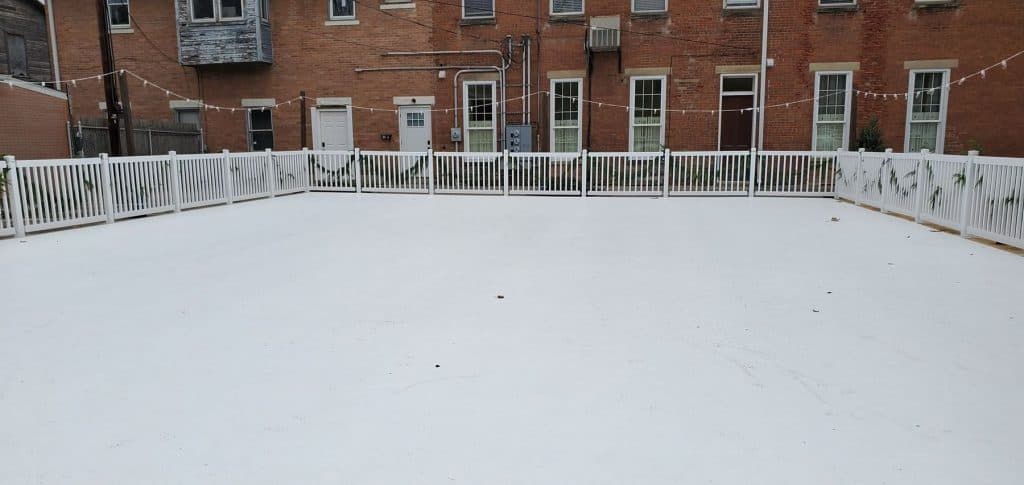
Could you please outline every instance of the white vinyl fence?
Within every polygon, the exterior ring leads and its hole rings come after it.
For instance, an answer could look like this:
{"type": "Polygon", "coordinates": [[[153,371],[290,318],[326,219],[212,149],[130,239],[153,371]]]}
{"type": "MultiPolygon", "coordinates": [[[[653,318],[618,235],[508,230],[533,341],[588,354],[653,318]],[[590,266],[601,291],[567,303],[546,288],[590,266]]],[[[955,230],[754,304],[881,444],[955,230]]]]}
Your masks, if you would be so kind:
{"type": "Polygon", "coordinates": [[[1024,159],[981,157],[974,152],[965,156],[887,152],[735,151],[621,153],[514,153],[504,152],[470,153],[355,151],[277,151],[183,155],[175,154],[127,157],[17,161],[8,156],[0,166],[0,237],[59,228],[310,191],[504,195],[591,196],[709,196],[836,197],[954,229],[967,236],[978,236],[1024,248],[1024,159]]]}

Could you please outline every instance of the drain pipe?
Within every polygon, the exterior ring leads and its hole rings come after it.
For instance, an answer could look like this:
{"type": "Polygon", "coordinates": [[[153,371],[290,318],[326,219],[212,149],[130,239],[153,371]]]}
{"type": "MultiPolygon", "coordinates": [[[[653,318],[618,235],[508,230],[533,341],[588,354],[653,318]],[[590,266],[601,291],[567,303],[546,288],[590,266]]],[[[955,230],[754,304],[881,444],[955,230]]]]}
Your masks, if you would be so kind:
{"type": "Polygon", "coordinates": [[[56,82],[55,90],[61,90],[61,75],[60,71],[54,21],[53,4],[53,0],[46,0],[45,5],[48,27],[48,34],[50,46],[54,78],[56,82]]]}
{"type": "Polygon", "coordinates": [[[524,108],[523,117],[524,124],[531,124],[531,108],[530,95],[532,94],[531,77],[531,41],[529,35],[522,35],[522,43],[524,51],[524,61],[522,70],[523,84],[522,88],[524,96],[523,104],[524,108]]]}
{"type": "Polygon", "coordinates": [[[757,146],[759,151],[764,150],[765,110],[767,93],[766,92],[768,36],[769,8],[769,0],[763,0],[762,37],[761,42],[762,46],[761,57],[760,94],[759,99],[758,120],[758,141],[757,146]]]}

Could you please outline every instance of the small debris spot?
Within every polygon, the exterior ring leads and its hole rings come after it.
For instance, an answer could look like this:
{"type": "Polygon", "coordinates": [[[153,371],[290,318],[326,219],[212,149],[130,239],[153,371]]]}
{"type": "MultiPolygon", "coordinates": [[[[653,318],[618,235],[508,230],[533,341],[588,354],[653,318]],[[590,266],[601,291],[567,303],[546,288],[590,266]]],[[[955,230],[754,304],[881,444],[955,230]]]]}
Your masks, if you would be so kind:
{"type": "Polygon", "coordinates": [[[435,364],[435,368],[439,368],[440,366],[439,364],[435,364]]]}
{"type": "Polygon", "coordinates": [[[812,312],[815,313],[820,313],[820,310],[816,308],[812,308],[812,312]]]}
{"type": "Polygon", "coordinates": [[[499,294],[495,297],[500,300],[501,300],[505,298],[505,296],[501,294],[499,294]]]}
{"type": "Polygon", "coordinates": [[[831,220],[831,222],[839,222],[840,220],[840,218],[836,217],[832,217],[831,220]]]}

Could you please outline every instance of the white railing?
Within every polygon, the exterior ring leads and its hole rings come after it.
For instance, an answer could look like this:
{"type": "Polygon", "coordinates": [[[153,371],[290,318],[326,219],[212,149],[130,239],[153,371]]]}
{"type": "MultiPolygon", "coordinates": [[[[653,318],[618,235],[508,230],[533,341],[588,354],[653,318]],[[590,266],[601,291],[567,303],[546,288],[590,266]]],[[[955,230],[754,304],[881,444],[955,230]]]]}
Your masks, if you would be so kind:
{"type": "Polygon", "coordinates": [[[7,156],[0,167],[4,180],[0,201],[0,236],[5,236],[174,211],[306,191],[589,196],[594,195],[643,195],[664,197],[706,195],[739,196],[835,196],[955,230],[1024,248],[1024,159],[916,153],[760,151],[623,153],[462,153],[355,151],[294,151],[145,156],[106,158],[16,161],[7,156]]]}
{"type": "Polygon", "coordinates": [[[723,151],[721,152],[671,152],[670,157],[668,194],[681,196],[748,195],[751,152],[745,151],[723,151]]]}
{"type": "Polygon", "coordinates": [[[581,195],[585,153],[511,153],[509,157],[509,193],[513,195],[581,195]]]}
{"type": "Polygon", "coordinates": [[[758,153],[755,177],[757,183],[755,189],[756,193],[763,196],[818,196],[834,194],[834,175],[836,171],[836,152],[763,151],[758,153]]]}
{"type": "Polygon", "coordinates": [[[608,152],[604,153],[587,153],[587,193],[594,195],[663,195],[665,184],[665,152],[647,153],[608,152]]]}
{"type": "Polygon", "coordinates": [[[503,194],[507,183],[506,159],[505,154],[499,152],[477,153],[464,152],[460,153],[444,152],[434,152],[433,158],[435,193],[444,194],[481,194],[488,195],[503,194]]]}

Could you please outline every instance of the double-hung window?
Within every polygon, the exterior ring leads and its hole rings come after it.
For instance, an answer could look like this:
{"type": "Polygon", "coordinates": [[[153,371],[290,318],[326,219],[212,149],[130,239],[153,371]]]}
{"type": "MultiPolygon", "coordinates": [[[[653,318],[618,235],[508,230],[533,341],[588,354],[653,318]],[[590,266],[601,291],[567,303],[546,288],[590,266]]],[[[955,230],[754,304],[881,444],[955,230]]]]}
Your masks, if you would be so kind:
{"type": "Polygon", "coordinates": [[[495,89],[495,81],[478,81],[464,83],[464,99],[465,151],[470,152],[496,152],[495,89]]]}
{"type": "Polygon", "coordinates": [[[488,19],[494,17],[494,0],[463,0],[463,19],[488,19]]]}
{"type": "Polygon", "coordinates": [[[663,144],[664,130],[665,84],[666,78],[662,76],[644,76],[631,78],[630,130],[630,142],[631,150],[635,152],[654,152],[661,151],[663,144]]]}
{"type": "Polygon", "coordinates": [[[911,70],[910,75],[910,81],[908,95],[907,120],[905,146],[906,152],[917,152],[923,149],[927,149],[939,154],[943,152],[945,126],[948,97],[948,92],[945,86],[949,76],[949,70],[911,70]]]}
{"type": "Polygon", "coordinates": [[[335,20],[355,19],[355,0],[330,0],[330,19],[335,20]]]}
{"type": "Polygon", "coordinates": [[[193,21],[239,20],[243,18],[244,0],[190,0],[193,21]]]}
{"type": "Polygon", "coordinates": [[[632,8],[632,13],[659,13],[667,11],[667,0],[631,0],[632,8]]]}
{"type": "Polygon", "coordinates": [[[130,23],[129,0],[107,0],[108,21],[111,29],[125,29],[130,28],[130,23]]]}
{"type": "Polygon", "coordinates": [[[850,104],[852,89],[852,72],[817,72],[816,79],[813,149],[820,151],[830,151],[848,147],[849,137],[850,104]]]}
{"type": "Polygon", "coordinates": [[[551,105],[551,152],[577,152],[581,150],[580,94],[582,85],[582,79],[557,79],[551,81],[551,90],[552,94],[551,105]]]}
{"type": "Polygon", "coordinates": [[[249,110],[248,123],[248,138],[252,151],[262,151],[268,148],[274,149],[274,135],[272,119],[272,110],[268,108],[253,108],[249,110]]]}
{"type": "Polygon", "coordinates": [[[554,16],[563,15],[582,15],[584,12],[584,0],[550,0],[550,14],[554,16]]]}

